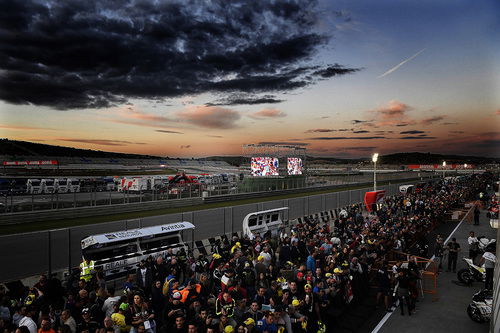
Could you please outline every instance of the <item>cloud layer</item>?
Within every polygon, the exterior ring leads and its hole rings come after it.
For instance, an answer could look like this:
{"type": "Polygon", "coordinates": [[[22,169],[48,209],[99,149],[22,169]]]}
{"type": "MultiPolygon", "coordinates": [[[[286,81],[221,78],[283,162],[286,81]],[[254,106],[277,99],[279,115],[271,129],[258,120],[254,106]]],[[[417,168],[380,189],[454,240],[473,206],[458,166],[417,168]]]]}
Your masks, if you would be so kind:
{"type": "Polygon", "coordinates": [[[184,122],[207,128],[222,129],[229,129],[237,127],[236,123],[242,116],[236,111],[219,107],[209,107],[197,106],[195,107],[190,107],[183,111],[177,113],[178,121],[184,122]]]}
{"type": "Polygon", "coordinates": [[[58,109],[99,108],[124,103],[130,98],[164,99],[204,93],[232,94],[245,93],[247,97],[240,99],[226,99],[226,104],[276,103],[279,99],[258,95],[263,93],[291,91],[330,77],[352,73],[358,69],[345,68],[338,64],[322,66],[308,64],[320,46],[327,42],[329,38],[314,31],[317,22],[315,1],[271,2],[266,0],[236,1],[174,0],[170,1],[136,0],[113,1],[109,0],[78,0],[58,1],[12,0],[5,3],[0,14],[0,99],[10,103],[42,105],[58,109]]]}

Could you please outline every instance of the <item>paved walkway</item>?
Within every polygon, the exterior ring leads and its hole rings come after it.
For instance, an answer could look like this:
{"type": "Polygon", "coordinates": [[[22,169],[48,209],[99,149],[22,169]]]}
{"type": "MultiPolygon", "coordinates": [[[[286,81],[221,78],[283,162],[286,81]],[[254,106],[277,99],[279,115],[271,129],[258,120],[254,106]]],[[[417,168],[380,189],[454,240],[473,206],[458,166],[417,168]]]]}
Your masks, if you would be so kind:
{"type": "MultiPolygon", "coordinates": [[[[467,307],[471,300],[472,295],[484,287],[484,283],[476,282],[470,287],[461,285],[458,281],[456,273],[444,272],[438,277],[438,299],[434,302],[432,295],[427,295],[417,303],[417,313],[409,317],[405,308],[405,316],[401,316],[399,308],[385,317],[386,321],[381,325],[377,326],[373,332],[388,333],[396,332],[425,333],[443,332],[466,333],[474,332],[480,333],[489,331],[489,324],[479,324],[472,321],[468,316],[466,312],[467,307]]],[[[457,265],[457,271],[466,266],[461,258],[468,255],[468,246],[467,239],[470,231],[474,231],[477,236],[483,236],[496,239],[496,230],[490,227],[489,220],[486,216],[486,211],[481,211],[480,226],[469,225],[465,219],[462,223],[452,222],[446,222],[450,224],[459,225],[454,232],[443,233],[446,240],[449,234],[449,241],[454,236],[462,248],[457,265]]]]}

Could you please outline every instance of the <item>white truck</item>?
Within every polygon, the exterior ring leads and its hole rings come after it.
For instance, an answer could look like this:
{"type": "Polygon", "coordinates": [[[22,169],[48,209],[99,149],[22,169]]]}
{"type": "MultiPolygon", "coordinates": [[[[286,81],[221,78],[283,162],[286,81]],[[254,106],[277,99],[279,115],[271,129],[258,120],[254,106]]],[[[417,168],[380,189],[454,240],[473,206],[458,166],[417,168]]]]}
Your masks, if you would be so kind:
{"type": "Polygon", "coordinates": [[[41,183],[42,193],[48,194],[53,193],[55,193],[55,180],[53,179],[41,179],[41,183]]]}
{"type": "Polygon", "coordinates": [[[73,178],[58,178],[54,180],[54,184],[55,190],[58,193],[69,193],[80,192],[80,183],[79,179],[73,178]]]}
{"type": "Polygon", "coordinates": [[[42,189],[41,180],[39,179],[28,179],[26,184],[27,188],[26,189],[26,193],[31,194],[40,194],[42,193],[42,189]]]}
{"type": "Polygon", "coordinates": [[[75,193],[76,191],[76,193],[80,192],[80,180],[75,178],[68,178],[68,192],[75,193]]]}
{"type": "Polygon", "coordinates": [[[69,179],[67,178],[56,178],[54,181],[54,182],[55,191],[58,193],[68,193],[69,191],[69,179]]]}

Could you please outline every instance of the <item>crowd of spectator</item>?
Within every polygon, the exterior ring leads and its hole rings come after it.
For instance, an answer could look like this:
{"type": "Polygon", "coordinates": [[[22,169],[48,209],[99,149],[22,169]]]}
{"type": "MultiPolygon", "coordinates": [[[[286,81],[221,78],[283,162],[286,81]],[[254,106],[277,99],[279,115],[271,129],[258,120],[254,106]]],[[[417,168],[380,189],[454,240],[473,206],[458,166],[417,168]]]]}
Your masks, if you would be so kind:
{"type": "Polygon", "coordinates": [[[90,279],[70,279],[64,286],[59,280],[42,276],[34,286],[16,294],[0,289],[0,333],[113,333],[234,332],[294,332],[335,332],[335,321],[350,304],[371,295],[370,288],[376,287],[376,302],[390,312],[395,300],[399,298],[401,314],[414,315],[421,269],[414,260],[399,263],[393,253],[404,252],[428,258],[428,240],[426,236],[451,207],[461,205],[472,197],[483,184],[481,177],[469,177],[453,182],[439,182],[421,192],[389,197],[379,204],[375,213],[367,214],[359,204],[343,208],[339,218],[326,223],[310,218],[272,235],[254,235],[253,239],[235,236],[213,244],[209,255],[192,256],[183,251],[177,252],[171,250],[165,255],[143,261],[117,291],[106,282],[103,272],[95,272],[90,279]]]}

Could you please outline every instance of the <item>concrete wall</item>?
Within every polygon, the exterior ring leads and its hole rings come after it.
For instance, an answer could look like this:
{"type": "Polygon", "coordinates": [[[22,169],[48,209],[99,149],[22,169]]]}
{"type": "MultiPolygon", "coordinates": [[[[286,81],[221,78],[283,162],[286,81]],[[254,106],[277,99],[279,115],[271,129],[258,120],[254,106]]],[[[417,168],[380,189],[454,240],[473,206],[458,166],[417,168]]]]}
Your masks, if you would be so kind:
{"type": "MultiPolygon", "coordinates": [[[[148,217],[131,220],[125,220],[46,231],[4,236],[0,236],[0,249],[2,265],[0,272],[0,281],[9,281],[47,272],[62,270],[77,266],[81,260],[80,242],[82,238],[94,234],[185,221],[192,222],[196,227],[193,240],[200,240],[241,231],[243,218],[248,214],[256,211],[289,206],[288,219],[294,219],[308,215],[343,207],[353,203],[362,202],[365,192],[372,189],[368,188],[364,190],[354,190],[251,204],[181,213],[148,217]]],[[[386,196],[397,194],[399,185],[394,184],[379,187],[386,190],[386,196]]],[[[186,234],[184,238],[187,242],[191,241],[191,235],[186,234]]]]}
{"type": "MultiPolygon", "coordinates": [[[[497,259],[495,266],[494,273],[494,277],[493,282],[494,280],[493,293],[493,303],[492,316],[490,324],[490,332],[500,332],[500,273],[500,261],[497,259]]],[[[497,244],[500,244],[500,227],[497,230],[497,244]]],[[[497,257],[499,255],[497,250],[497,257]]],[[[498,250],[498,245],[497,248],[498,250]]]]}

